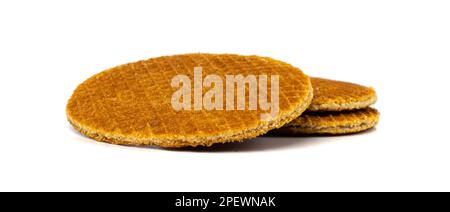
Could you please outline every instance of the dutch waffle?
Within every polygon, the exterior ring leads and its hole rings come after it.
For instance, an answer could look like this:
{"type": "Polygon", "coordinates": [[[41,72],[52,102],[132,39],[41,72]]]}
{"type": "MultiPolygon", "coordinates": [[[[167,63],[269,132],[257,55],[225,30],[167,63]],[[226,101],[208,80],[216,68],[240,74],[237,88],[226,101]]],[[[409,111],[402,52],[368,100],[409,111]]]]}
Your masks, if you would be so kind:
{"type": "Polygon", "coordinates": [[[355,133],[367,130],[374,127],[379,122],[379,113],[376,109],[370,108],[349,111],[329,112],[305,112],[305,114],[279,129],[272,131],[277,134],[286,134],[290,135],[303,134],[346,134],[355,133]]]}
{"type": "Polygon", "coordinates": [[[311,104],[307,110],[310,111],[340,111],[347,110],[360,109],[365,108],[375,103],[377,99],[377,97],[374,89],[367,87],[351,83],[332,80],[327,79],[317,78],[311,77],[311,82],[313,86],[314,92],[314,97],[311,104]]]}
{"type": "Polygon", "coordinates": [[[155,145],[166,147],[209,146],[215,143],[222,143],[242,140],[255,137],[275,128],[280,127],[298,117],[310,104],[312,97],[312,89],[310,79],[298,69],[286,63],[266,57],[252,56],[243,56],[228,54],[184,54],[186,55],[164,56],[122,65],[109,69],[93,76],[78,86],[69,100],[66,111],[69,122],[79,131],[85,135],[99,141],[117,144],[142,146],[155,145]],[[260,110],[208,110],[174,110],[171,104],[171,97],[175,90],[171,85],[171,79],[176,75],[182,74],[188,76],[192,79],[194,67],[203,67],[203,75],[215,74],[225,81],[225,75],[279,75],[279,114],[272,119],[264,121],[260,119],[260,110]]]}

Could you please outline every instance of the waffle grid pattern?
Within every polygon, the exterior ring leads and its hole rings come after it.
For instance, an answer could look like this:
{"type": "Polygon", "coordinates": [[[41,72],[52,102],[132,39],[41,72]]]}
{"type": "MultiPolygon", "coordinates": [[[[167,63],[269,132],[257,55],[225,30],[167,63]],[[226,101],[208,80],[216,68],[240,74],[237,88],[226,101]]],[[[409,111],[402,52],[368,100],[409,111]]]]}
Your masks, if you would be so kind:
{"type": "Polygon", "coordinates": [[[314,92],[314,97],[311,104],[308,109],[308,111],[338,111],[360,109],[365,108],[375,103],[377,99],[374,89],[367,87],[351,83],[332,80],[311,77],[311,82],[313,86],[314,92]]]}
{"type": "MultiPolygon", "coordinates": [[[[159,57],[118,66],[95,75],[79,85],[68,102],[67,109],[67,115],[70,123],[82,133],[99,141],[130,145],[157,145],[167,147],[177,147],[202,145],[209,146],[215,143],[235,141],[255,137],[271,129],[279,127],[299,116],[308,106],[312,98],[312,88],[308,77],[298,69],[286,63],[265,57],[224,54],[187,54],[181,55],[159,57]],[[225,75],[280,75],[279,113],[277,118],[268,122],[260,121],[259,116],[263,111],[258,110],[252,111],[247,109],[242,111],[208,111],[204,110],[196,111],[175,111],[172,107],[170,100],[172,95],[178,88],[171,88],[171,79],[178,74],[185,74],[193,81],[193,73],[194,67],[203,67],[203,77],[209,74],[217,74],[225,83],[225,75]]],[[[268,83],[268,93],[270,93],[270,83],[268,83]]],[[[246,104],[248,107],[248,94],[246,104]]],[[[209,89],[203,89],[203,93],[209,89]]]]}

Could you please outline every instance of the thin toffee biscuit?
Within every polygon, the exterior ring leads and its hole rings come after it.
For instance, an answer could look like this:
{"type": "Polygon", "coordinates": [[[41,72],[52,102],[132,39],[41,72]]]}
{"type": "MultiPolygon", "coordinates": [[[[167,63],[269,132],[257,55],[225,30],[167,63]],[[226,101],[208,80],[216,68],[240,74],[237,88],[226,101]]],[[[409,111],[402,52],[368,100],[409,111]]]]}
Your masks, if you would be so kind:
{"type": "MultiPolygon", "coordinates": [[[[210,146],[215,143],[233,142],[255,137],[273,129],[280,127],[296,118],[308,108],[312,98],[312,87],[309,78],[298,69],[286,63],[266,57],[225,54],[186,54],[180,55],[159,57],[118,66],[107,70],[93,76],[78,86],[69,100],[66,111],[69,122],[79,131],[83,134],[99,141],[117,144],[142,146],[155,145],[166,147],[210,146]],[[202,76],[213,75],[219,76],[225,83],[225,75],[256,75],[279,76],[279,111],[276,116],[268,120],[261,120],[260,114],[267,111],[257,110],[206,110],[202,108],[198,110],[175,110],[171,104],[171,97],[177,89],[171,86],[171,79],[177,75],[184,75],[193,80],[195,67],[202,67],[202,76]]],[[[208,90],[203,88],[202,95],[208,90]]],[[[250,102],[246,99],[246,106],[250,102]]],[[[267,87],[271,85],[269,80],[267,87]]]]}
{"type": "Polygon", "coordinates": [[[307,112],[300,117],[279,129],[271,131],[276,134],[286,134],[290,135],[305,134],[346,134],[355,133],[367,130],[377,125],[380,114],[376,109],[370,108],[349,111],[329,112],[307,112]]]}
{"type": "Polygon", "coordinates": [[[310,111],[338,111],[360,109],[368,107],[376,102],[377,98],[375,91],[373,88],[363,86],[357,84],[326,79],[321,78],[317,78],[311,77],[311,82],[313,86],[314,92],[314,97],[311,104],[307,110],[310,111]]]}

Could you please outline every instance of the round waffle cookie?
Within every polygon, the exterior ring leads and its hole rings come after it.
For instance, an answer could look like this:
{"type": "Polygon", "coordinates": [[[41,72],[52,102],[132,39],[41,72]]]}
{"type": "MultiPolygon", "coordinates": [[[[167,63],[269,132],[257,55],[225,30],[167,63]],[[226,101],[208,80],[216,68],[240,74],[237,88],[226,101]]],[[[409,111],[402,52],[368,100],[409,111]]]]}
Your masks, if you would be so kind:
{"type": "Polygon", "coordinates": [[[374,89],[367,87],[351,83],[332,80],[319,78],[315,78],[311,77],[311,82],[313,86],[314,92],[314,97],[311,104],[307,110],[310,111],[338,111],[358,109],[365,108],[375,103],[377,99],[377,97],[374,89]]]}
{"type": "Polygon", "coordinates": [[[367,130],[374,127],[378,123],[380,113],[375,109],[369,108],[350,111],[330,112],[307,112],[298,118],[281,128],[274,131],[274,133],[293,135],[298,134],[346,134],[355,133],[367,130]]]}
{"type": "MultiPolygon", "coordinates": [[[[275,128],[280,127],[298,117],[309,105],[312,99],[312,88],[309,78],[298,69],[286,63],[266,57],[225,54],[187,54],[181,55],[159,57],[118,66],[107,70],[93,76],[78,86],[69,100],[66,111],[69,122],[79,131],[85,135],[99,141],[117,144],[142,146],[155,145],[166,147],[209,146],[215,143],[222,143],[242,140],[255,137],[275,128]],[[237,85],[234,92],[226,92],[235,99],[234,110],[224,106],[222,110],[216,108],[212,110],[196,106],[199,102],[196,98],[195,89],[203,85],[195,82],[195,76],[194,71],[196,67],[202,67],[202,77],[213,75],[223,81],[223,87],[228,76],[248,76],[252,75],[261,76],[268,76],[267,89],[267,98],[270,103],[272,86],[271,76],[279,75],[279,110],[277,114],[268,119],[262,119],[261,114],[267,112],[259,107],[255,110],[249,109],[249,85],[245,86],[245,109],[238,110],[236,105],[238,100],[237,85]],[[172,103],[173,95],[180,87],[174,87],[173,78],[178,75],[182,75],[192,80],[191,106],[175,109],[172,103]]],[[[201,89],[200,99],[212,88],[212,84],[210,87],[201,89]]],[[[223,105],[229,101],[223,97],[223,105]]]]}

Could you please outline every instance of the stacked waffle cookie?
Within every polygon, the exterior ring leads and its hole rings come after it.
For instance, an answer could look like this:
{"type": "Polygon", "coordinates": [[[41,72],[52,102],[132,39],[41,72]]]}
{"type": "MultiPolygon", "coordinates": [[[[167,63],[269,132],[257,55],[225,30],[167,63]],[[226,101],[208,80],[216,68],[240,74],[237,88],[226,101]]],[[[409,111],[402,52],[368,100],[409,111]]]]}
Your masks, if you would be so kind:
{"type": "Polygon", "coordinates": [[[233,55],[235,54],[183,54],[185,55],[164,56],[117,66],[94,75],[78,86],[68,101],[66,112],[68,120],[73,127],[81,133],[98,141],[124,145],[141,146],[153,145],[172,148],[194,146],[210,146],[216,143],[241,141],[259,136],[271,131],[292,134],[343,134],[359,132],[373,127],[377,124],[379,115],[375,109],[368,108],[376,101],[375,91],[371,88],[349,83],[309,77],[299,69],[287,63],[267,57],[233,55]]]}
{"type": "Polygon", "coordinates": [[[346,134],[364,131],[374,127],[379,122],[379,113],[376,109],[369,107],[376,102],[377,98],[375,91],[371,88],[356,84],[319,78],[311,78],[314,91],[314,96],[311,104],[307,110],[298,118],[273,132],[278,133],[291,135],[304,134],[346,134]]]}

